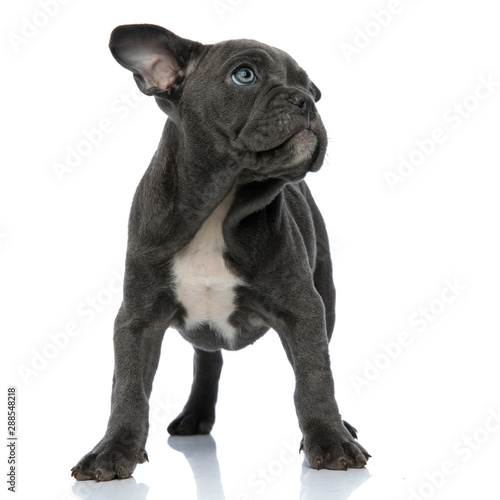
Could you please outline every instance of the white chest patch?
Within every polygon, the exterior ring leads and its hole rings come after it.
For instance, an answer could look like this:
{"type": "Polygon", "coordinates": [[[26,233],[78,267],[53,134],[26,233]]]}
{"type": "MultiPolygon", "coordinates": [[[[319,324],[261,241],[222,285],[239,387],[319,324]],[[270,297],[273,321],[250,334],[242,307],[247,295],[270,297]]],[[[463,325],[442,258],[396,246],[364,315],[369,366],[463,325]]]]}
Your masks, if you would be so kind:
{"type": "Polygon", "coordinates": [[[177,287],[177,298],[187,311],[185,323],[188,328],[194,327],[198,324],[205,322],[210,324],[224,339],[231,343],[235,340],[236,330],[229,324],[228,319],[235,309],[235,287],[243,283],[225,265],[223,254],[225,246],[222,231],[222,225],[234,198],[234,192],[225,198],[203,224],[189,244],[174,257],[174,270],[177,287]]]}

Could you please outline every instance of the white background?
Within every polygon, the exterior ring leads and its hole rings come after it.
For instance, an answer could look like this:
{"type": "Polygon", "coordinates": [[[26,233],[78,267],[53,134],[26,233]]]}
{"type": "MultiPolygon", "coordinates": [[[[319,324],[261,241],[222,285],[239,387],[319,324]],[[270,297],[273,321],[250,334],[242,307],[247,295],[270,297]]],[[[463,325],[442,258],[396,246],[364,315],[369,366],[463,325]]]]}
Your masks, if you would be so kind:
{"type": "MultiPolygon", "coordinates": [[[[0,187],[0,288],[4,416],[7,385],[18,387],[18,498],[154,500],[168,498],[233,500],[278,498],[329,499],[492,498],[495,494],[500,438],[499,362],[499,190],[500,76],[498,8],[493,0],[335,1],[298,1],[228,0],[109,2],[68,0],[44,16],[41,1],[28,0],[3,6],[1,56],[2,161],[0,187]],[[338,319],[331,348],[337,398],[344,417],[358,428],[360,441],[373,456],[366,469],[339,472],[307,470],[297,452],[300,438],[292,398],[294,378],[276,334],[272,332],[249,349],[225,355],[215,431],[220,476],[211,438],[167,441],[166,427],[184,404],[191,382],[191,347],[173,331],[167,332],[151,401],[152,427],[147,447],[151,463],[138,466],[132,479],[107,483],[74,483],[69,470],[100,439],[107,423],[113,362],[112,323],[120,303],[119,280],[123,273],[128,212],[134,191],[156,148],[165,118],[152,99],[139,98],[131,75],[114,61],[106,46],[115,25],[142,22],[160,24],[182,36],[207,43],[239,37],[254,38],[289,51],[324,93],[318,107],[331,138],[327,163],[307,180],[325,217],[331,238],[338,299],[338,319]],[[65,162],[69,148],[77,148],[103,121],[107,131],[72,170],[58,179],[53,164],[65,162]],[[398,172],[401,156],[418,163],[392,191],[385,175],[398,172]],[[417,141],[427,145],[427,156],[417,152],[417,141]],[[193,472],[179,450],[190,456],[193,472]],[[89,312],[92,299],[99,311],[89,312]],[[489,92],[480,81],[491,81],[489,92]],[[434,134],[442,143],[429,143],[434,134]]],[[[6,492],[7,451],[4,445],[1,489],[6,492]]]]}

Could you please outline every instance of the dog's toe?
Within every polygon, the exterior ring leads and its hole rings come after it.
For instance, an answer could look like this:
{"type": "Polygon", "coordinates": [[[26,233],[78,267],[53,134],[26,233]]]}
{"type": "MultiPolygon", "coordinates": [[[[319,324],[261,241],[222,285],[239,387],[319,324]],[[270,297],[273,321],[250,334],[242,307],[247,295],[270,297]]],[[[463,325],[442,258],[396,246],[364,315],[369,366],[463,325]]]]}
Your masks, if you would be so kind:
{"type": "Polygon", "coordinates": [[[357,439],[357,429],[355,428],[346,421],[344,419],[343,423],[346,428],[354,439],[357,439]]]}
{"type": "Polygon", "coordinates": [[[71,469],[71,476],[79,481],[90,480],[95,479],[95,460],[96,454],[89,453],[82,458],[78,464],[71,469]]]}
{"type": "Polygon", "coordinates": [[[349,468],[361,468],[365,467],[371,455],[354,439],[350,428],[355,429],[348,424],[344,423],[345,429],[334,428],[328,433],[318,433],[314,432],[310,435],[304,437],[301,447],[305,452],[306,458],[310,467],[316,469],[346,470],[349,468]]]}
{"type": "Polygon", "coordinates": [[[108,481],[115,479],[125,479],[131,477],[138,463],[143,463],[149,459],[144,449],[140,450],[121,446],[113,446],[109,444],[97,450],[87,454],[82,458],[78,464],[71,469],[71,474],[76,480],[81,481],[85,480],[108,481]]]}

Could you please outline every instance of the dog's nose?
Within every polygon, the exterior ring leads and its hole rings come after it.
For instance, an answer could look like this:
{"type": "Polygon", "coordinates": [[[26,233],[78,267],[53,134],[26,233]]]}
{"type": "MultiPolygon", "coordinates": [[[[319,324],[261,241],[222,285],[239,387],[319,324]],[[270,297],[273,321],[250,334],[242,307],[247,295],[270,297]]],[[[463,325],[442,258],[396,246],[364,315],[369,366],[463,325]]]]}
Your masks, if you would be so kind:
{"type": "Polygon", "coordinates": [[[314,112],[315,106],[314,102],[312,98],[302,93],[296,93],[290,97],[290,102],[295,105],[299,107],[304,115],[308,117],[314,112]]]}

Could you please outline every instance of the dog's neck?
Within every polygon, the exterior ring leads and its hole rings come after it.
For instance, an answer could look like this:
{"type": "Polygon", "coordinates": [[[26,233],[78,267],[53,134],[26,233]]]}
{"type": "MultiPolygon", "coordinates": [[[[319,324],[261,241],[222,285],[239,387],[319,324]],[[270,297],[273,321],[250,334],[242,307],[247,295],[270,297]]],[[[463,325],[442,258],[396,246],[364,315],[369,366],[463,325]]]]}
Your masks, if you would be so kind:
{"type": "Polygon", "coordinates": [[[229,221],[233,227],[242,219],[272,202],[285,184],[284,180],[277,179],[255,182],[243,179],[239,170],[232,165],[206,165],[203,158],[193,157],[192,148],[175,123],[169,119],[165,126],[159,146],[137,190],[130,221],[130,237],[138,236],[137,243],[143,238],[150,246],[156,242],[159,247],[167,240],[170,248],[181,249],[189,242],[207,218],[233,190],[236,194],[229,216],[229,221]],[[143,214],[148,214],[147,220],[143,214]]]}

